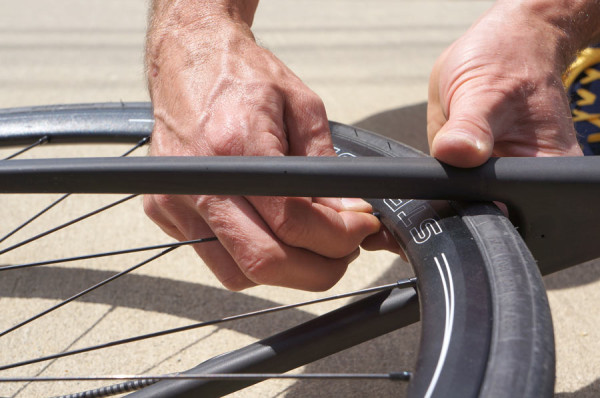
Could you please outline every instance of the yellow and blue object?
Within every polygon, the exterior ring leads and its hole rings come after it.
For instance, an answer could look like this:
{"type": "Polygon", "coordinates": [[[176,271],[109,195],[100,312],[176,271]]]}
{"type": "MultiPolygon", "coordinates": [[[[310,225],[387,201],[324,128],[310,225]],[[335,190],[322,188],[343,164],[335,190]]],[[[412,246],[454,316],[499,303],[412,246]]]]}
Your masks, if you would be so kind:
{"type": "Polygon", "coordinates": [[[600,44],[593,47],[589,47],[580,53],[576,60],[570,67],[563,79],[569,98],[572,115],[577,136],[580,145],[585,155],[600,155],[600,44]]]}

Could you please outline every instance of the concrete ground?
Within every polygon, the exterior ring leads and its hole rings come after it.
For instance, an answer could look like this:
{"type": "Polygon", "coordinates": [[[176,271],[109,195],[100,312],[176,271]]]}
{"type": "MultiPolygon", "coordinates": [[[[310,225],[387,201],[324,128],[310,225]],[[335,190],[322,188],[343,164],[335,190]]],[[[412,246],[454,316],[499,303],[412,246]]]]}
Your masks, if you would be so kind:
{"type": "MultiPolygon", "coordinates": [[[[290,66],[324,100],[330,119],[352,124],[390,136],[426,151],[425,116],[428,74],[437,55],[464,31],[492,1],[408,0],[263,0],[254,25],[257,38],[290,66]]],[[[23,0],[0,4],[0,107],[82,102],[147,101],[142,62],[147,0],[23,0]]],[[[261,287],[237,294],[224,291],[188,249],[180,249],[167,258],[135,272],[120,283],[118,293],[97,292],[58,311],[55,315],[0,339],[0,356],[3,363],[159,329],[316,296],[299,292],[261,287]]],[[[0,374],[4,375],[68,375],[114,373],[159,372],[185,368],[219,352],[237,347],[267,334],[271,325],[280,328],[332,308],[328,305],[292,311],[285,319],[272,317],[266,321],[246,321],[237,326],[216,327],[109,350],[107,354],[89,354],[0,374]]],[[[593,262],[545,278],[553,314],[557,347],[556,397],[596,397],[600,392],[600,263],[593,262]]],[[[17,275],[5,272],[0,280],[0,331],[73,293],[78,287],[94,283],[145,258],[139,254],[126,259],[94,260],[83,264],[51,266],[17,275]]],[[[0,260],[2,264],[31,261],[48,251],[55,257],[94,252],[106,245],[121,248],[126,240],[138,245],[166,242],[166,238],[143,216],[138,199],[121,209],[37,243],[34,247],[9,253],[0,260]]],[[[418,325],[301,369],[306,372],[325,371],[361,372],[410,369],[419,331],[418,325]]],[[[346,382],[323,383],[266,382],[238,396],[390,396],[404,390],[396,385],[346,382]]],[[[406,264],[386,252],[362,255],[332,293],[369,286],[387,278],[410,274],[406,264]]],[[[0,227],[4,231],[53,198],[45,196],[8,197],[0,199],[0,227]]],[[[0,396],[38,397],[85,389],[89,384],[50,385],[42,383],[29,385],[0,384],[0,396]]],[[[113,197],[87,195],[85,205],[76,201],[38,221],[31,231],[42,230],[51,221],[76,216],[89,207],[110,201],[113,197]]],[[[94,155],[120,154],[125,148],[94,148],[94,155]]],[[[69,148],[69,154],[81,154],[83,148],[69,148]]],[[[42,149],[39,153],[52,156],[52,149],[42,149]]]]}

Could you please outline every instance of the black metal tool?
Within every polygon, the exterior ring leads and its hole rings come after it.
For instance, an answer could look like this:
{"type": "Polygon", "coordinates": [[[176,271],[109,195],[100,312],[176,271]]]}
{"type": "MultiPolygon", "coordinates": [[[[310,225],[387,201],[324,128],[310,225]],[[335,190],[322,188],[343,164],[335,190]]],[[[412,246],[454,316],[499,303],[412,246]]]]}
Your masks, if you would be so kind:
{"type": "Polygon", "coordinates": [[[465,169],[451,167],[431,158],[315,158],[293,157],[176,157],[140,158],[112,158],[13,160],[0,162],[0,192],[156,193],[181,194],[226,194],[385,198],[439,199],[503,202],[509,207],[511,218],[539,263],[542,273],[547,274],[600,256],[600,246],[594,242],[600,229],[600,212],[595,206],[600,203],[600,157],[546,158],[494,158],[479,168],[465,169]]]}

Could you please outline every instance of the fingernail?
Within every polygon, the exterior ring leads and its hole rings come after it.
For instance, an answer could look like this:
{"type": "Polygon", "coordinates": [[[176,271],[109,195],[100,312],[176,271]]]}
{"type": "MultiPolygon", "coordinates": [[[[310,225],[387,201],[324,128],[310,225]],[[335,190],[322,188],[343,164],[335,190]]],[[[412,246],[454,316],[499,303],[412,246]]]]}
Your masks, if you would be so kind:
{"type": "Polygon", "coordinates": [[[449,133],[450,136],[459,141],[461,141],[470,145],[474,147],[479,151],[481,151],[483,147],[483,146],[480,140],[475,136],[471,133],[462,131],[458,130],[460,131],[453,131],[449,133]]]}
{"type": "Polygon", "coordinates": [[[357,211],[368,212],[372,209],[370,204],[363,200],[359,198],[341,198],[342,204],[346,210],[353,211],[357,211]]]}

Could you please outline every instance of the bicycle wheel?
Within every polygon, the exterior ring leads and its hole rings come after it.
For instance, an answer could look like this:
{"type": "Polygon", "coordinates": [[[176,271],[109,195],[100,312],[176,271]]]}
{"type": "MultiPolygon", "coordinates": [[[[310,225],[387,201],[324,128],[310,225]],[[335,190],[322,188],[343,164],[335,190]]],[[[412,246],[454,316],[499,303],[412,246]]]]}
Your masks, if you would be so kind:
{"type": "MultiPolygon", "coordinates": [[[[419,301],[418,312],[413,289],[385,291],[263,340],[204,362],[187,373],[278,373],[287,371],[413,322],[420,316],[422,332],[419,352],[408,389],[408,397],[455,396],[548,396],[552,394],[554,379],[554,348],[551,321],[546,296],[535,262],[511,224],[493,205],[385,198],[369,200],[381,215],[382,221],[404,247],[415,273],[419,301]]],[[[148,136],[153,123],[149,104],[105,104],[101,105],[51,107],[9,110],[0,113],[0,142],[4,145],[24,145],[48,141],[53,144],[84,142],[137,142],[148,136]]],[[[338,156],[424,156],[415,150],[372,133],[331,122],[331,129],[338,156]]],[[[220,396],[258,382],[260,378],[249,380],[162,380],[139,391],[134,396],[220,396]]],[[[126,391],[133,383],[126,383],[114,389],[126,391]]]]}

